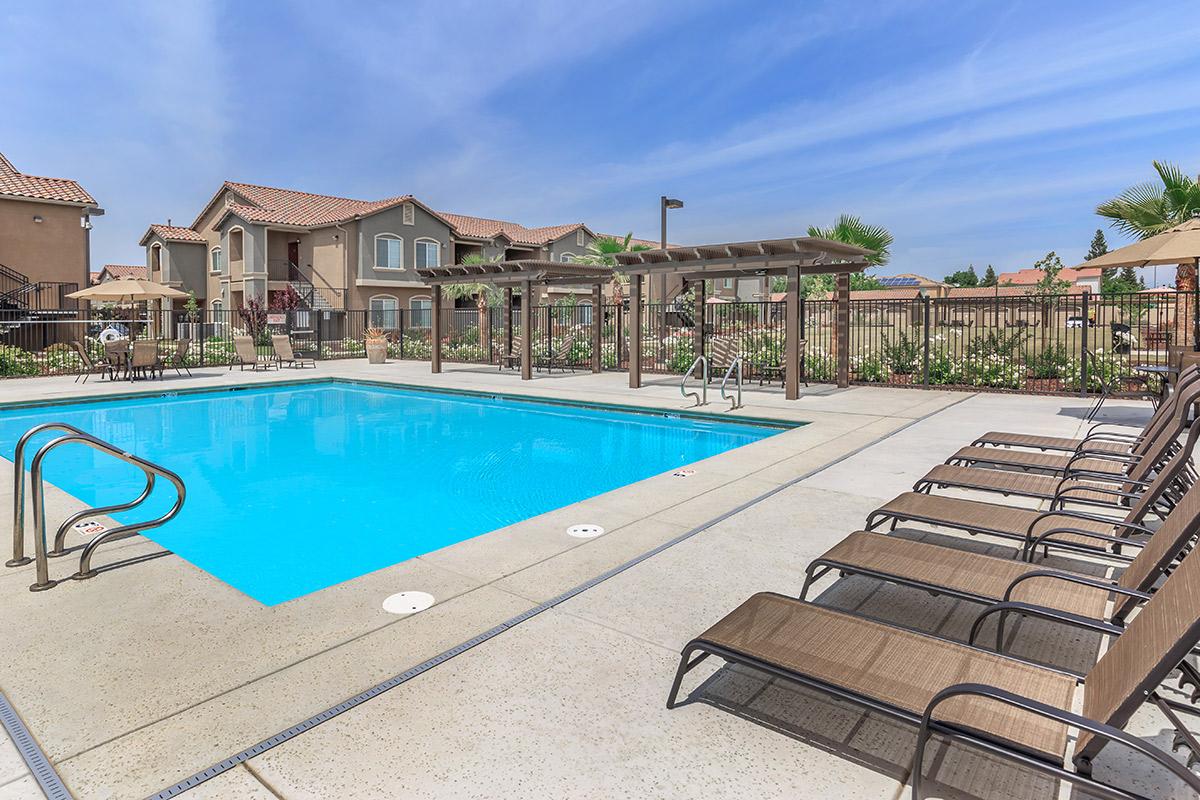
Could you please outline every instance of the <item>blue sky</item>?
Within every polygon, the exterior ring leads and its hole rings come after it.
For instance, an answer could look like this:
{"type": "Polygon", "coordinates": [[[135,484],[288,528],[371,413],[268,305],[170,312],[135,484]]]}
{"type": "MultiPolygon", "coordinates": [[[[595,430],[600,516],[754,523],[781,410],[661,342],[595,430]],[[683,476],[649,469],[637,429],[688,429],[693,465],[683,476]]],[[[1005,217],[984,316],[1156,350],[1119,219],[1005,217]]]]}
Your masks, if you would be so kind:
{"type": "Polygon", "coordinates": [[[1016,270],[1053,248],[1070,264],[1080,260],[1099,221],[1093,207],[1129,185],[1149,178],[1154,157],[1200,173],[1200,20],[1193,3],[1011,2],[661,2],[437,2],[368,3],[6,3],[0,15],[6,45],[0,49],[0,149],[24,172],[76,178],[109,210],[93,232],[93,264],[142,262],[137,240],[150,222],[189,223],[223,178],[368,199],[411,193],[437,208],[537,225],[585,221],[597,230],[657,237],[658,195],[681,196],[688,207],[671,215],[671,240],[695,243],[793,235],[846,211],[891,229],[897,242],[887,273],[912,271],[938,277],[970,263],[1016,270]]]}

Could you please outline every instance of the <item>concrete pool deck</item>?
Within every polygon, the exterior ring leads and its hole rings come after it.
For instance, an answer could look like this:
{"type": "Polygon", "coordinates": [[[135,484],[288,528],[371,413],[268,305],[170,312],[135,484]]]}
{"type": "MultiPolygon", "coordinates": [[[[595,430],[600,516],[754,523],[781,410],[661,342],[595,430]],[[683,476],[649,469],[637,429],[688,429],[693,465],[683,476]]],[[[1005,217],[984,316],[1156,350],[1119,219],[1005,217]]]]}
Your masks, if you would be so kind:
{"type": "MultiPolygon", "coordinates": [[[[738,669],[701,670],[686,686],[704,700],[667,713],[664,698],[682,644],[756,590],[797,591],[805,564],[863,522],[864,516],[977,433],[995,428],[1073,435],[1080,427],[1086,400],[881,388],[813,386],[797,403],[784,400],[780,390],[747,389],[743,415],[814,423],[697,463],[691,478],[661,475],[277,606],[266,608],[171,554],[38,594],[29,592],[32,566],[0,572],[1,687],[75,797],[143,798],[625,562],[773,491],[773,495],[350,711],[197,786],[186,797],[554,796],[711,797],[779,796],[888,797],[902,793],[910,730],[738,669]],[[383,597],[402,589],[428,591],[438,604],[410,617],[394,617],[380,608],[383,597]],[[577,521],[602,524],[609,532],[592,541],[569,538],[563,529],[577,521]]],[[[676,410],[687,406],[669,377],[632,392],[624,374],[545,376],[527,383],[486,368],[452,365],[435,377],[422,362],[379,365],[322,361],[315,370],[258,374],[211,368],[150,384],[76,384],[62,377],[0,382],[0,403],[334,377],[676,410]]],[[[823,600],[910,618],[928,617],[944,633],[962,626],[957,605],[853,581],[825,582],[823,600]]],[[[1030,625],[1027,646],[1077,665],[1095,657],[1096,643],[1085,636],[1058,636],[1030,625]]],[[[41,795],[8,745],[0,750],[0,799],[41,795]]],[[[1016,797],[1039,780],[1000,765],[980,770],[1012,776],[999,791],[989,778],[986,797],[1016,797]]],[[[99,561],[159,549],[135,538],[102,551],[99,561]]],[[[1135,422],[1145,415],[1135,404],[1111,403],[1110,418],[1135,422]]],[[[52,521],[78,504],[57,492],[47,501],[52,521]]],[[[11,505],[9,481],[0,479],[0,502],[11,505]]]]}

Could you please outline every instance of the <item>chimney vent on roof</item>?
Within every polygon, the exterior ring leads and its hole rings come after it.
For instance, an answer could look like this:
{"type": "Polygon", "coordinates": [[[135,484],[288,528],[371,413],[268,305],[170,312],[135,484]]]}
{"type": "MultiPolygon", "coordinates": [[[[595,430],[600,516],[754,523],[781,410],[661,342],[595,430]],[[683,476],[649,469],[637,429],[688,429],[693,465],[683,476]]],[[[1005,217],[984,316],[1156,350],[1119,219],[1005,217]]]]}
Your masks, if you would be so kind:
{"type": "Polygon", "coordinates": [[[171,218],[168,218],[167,221],[167,226],[170,227],[172,226],[172,222],[171,218]]]}

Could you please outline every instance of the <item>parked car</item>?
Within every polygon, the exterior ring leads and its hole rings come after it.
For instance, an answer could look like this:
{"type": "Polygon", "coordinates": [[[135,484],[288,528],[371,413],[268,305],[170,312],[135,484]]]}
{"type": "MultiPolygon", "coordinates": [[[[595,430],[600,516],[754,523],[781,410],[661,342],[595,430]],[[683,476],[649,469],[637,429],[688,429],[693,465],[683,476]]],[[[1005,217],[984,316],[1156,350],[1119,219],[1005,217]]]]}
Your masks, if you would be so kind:
{"type": "MultiPolygon", "coordinates": [[[[1066,325],[1067,328],[1084,328],[1084,317],[1080,315],[1067,316],[1066,325]]],[[[1087,327],[1095,327],[1096,323],[1094,319],[1087,319],[1087,327]]]]}

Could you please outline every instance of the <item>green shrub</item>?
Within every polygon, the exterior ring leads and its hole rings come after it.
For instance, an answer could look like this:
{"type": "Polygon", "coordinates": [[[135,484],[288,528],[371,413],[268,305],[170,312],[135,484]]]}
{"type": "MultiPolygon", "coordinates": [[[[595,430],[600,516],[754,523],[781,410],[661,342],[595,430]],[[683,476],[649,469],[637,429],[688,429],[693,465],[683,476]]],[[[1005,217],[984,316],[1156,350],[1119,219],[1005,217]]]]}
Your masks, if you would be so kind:
{"type": "Polygon", "coordinates": [[[0,376],[28,376],[40,374],[40,370],[34,354],[17,347],[9,345],[0,345],[0,376]]]}
{"type": "Polygon", "coordinates": [[[882,339],[881,357],[893,373],[900,374],[911,374],[918,371],[922,363],[922,347],[915,333],[911,338],[907,333],[902,331],[897,336],[895,340],[885,334],[882,339]]]}
{"type": "Polygon", "coordinates": [[[858,380],[872,382],[886,382],[890,379],[891,373],[888,365],[880,355],[873,353],[869,353],[851,358],[851,368],[858,380]]]}
{"type": "Polygon", "coordinates": [[[1073,364],[1077,367],[1078,359],[1070,353],[1064,345],[1056,344],[1047,347],[1040,352],[1032,355],[1027,363],[1030,377],[1042,379],[1054,379],[1067,377],[1070,373],[1073,364]]]}

